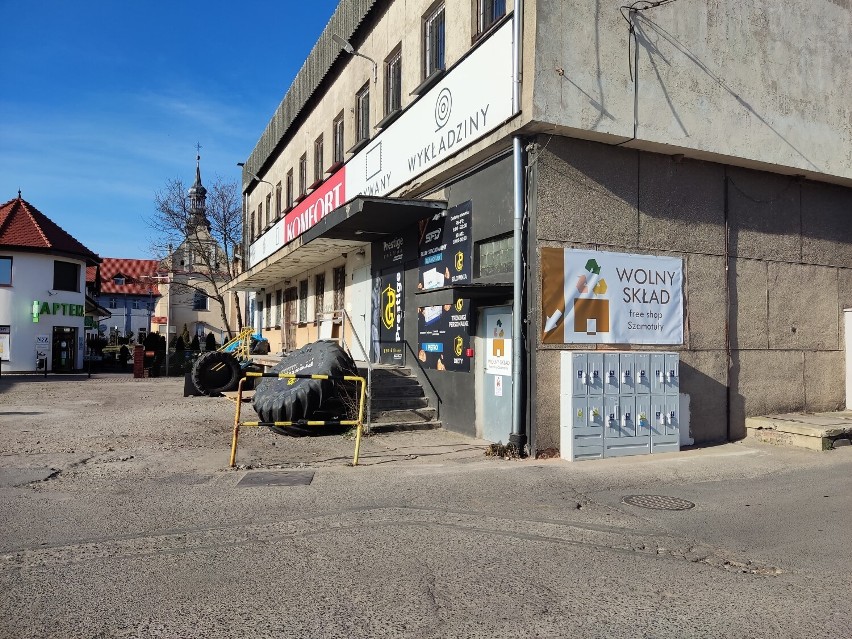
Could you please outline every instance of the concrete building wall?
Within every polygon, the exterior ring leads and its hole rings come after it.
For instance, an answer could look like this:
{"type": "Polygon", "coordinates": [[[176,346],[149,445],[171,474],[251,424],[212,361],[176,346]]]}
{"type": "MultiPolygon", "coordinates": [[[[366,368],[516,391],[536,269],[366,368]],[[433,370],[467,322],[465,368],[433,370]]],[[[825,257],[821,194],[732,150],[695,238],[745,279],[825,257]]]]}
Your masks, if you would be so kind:
{"type": "Polygon", "coordinates": [[[852,57],[852,7],[846,0],[811,0],[731,2],[727,0],[684,0],[632,13],[619,11],[625,3],[612,0],[584,1],[540,0],[536,3],[535,50],[526,54],[535,56],[534,87],[532,119],[559,127],[567,135],[627,143],[631,147],[717,159],[728,156],[724,163],[749,165],[821,179],[852,182],[852,83],[848,82],[848,62],[852,57]],[[627,16],[635,27],[635,39],[631,40],[627,16]]]}
{"type": "Polygon", "coordinates": [[[559,347],[540,344],[541,311],[538,246],[566,246],[681,257],[684,261],[685,337],[681,352],[681,390],[690,395],[691,433],[698,443],[743,437],[745,416],[795,410],[819,411],[836,409],[844,404],[843,344],[841,312],[852,300],[852,189],[708,162],[673,157],[568,138],[541,136],[530,163],[536,166],[530,316],[535,351],[533,408],[539,449],[558,445],[559,403],[552,382],[558,379],[559,347]]]}

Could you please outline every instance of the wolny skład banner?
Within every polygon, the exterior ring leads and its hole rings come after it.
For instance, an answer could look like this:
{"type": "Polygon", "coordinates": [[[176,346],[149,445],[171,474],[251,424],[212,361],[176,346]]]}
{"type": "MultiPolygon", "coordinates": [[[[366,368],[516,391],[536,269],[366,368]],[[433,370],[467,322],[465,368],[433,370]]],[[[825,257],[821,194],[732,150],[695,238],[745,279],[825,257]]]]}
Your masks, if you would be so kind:
{"type": "Polygon", "coordinates": [[[546,247],[541,249],[542,305],[542,342],[547,343],[661,344],[678,345],[683,343],[683,264],[680,258],[546,247]]]}

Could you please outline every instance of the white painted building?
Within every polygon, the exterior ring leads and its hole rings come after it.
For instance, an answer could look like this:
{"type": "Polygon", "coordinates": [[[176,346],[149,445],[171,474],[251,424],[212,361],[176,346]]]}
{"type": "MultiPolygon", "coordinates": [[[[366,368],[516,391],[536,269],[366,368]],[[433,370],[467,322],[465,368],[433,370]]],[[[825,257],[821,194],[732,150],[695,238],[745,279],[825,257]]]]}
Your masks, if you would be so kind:
{"type": "Polygon", "coordinates": [[[50,372],[69,372],[82,369],[84,360],[86,303],[85,290],[86,266],[99,264],[99,258],[22,198],[18,197],[0,206],[0,358],[4,370],[22,372],[42,370],[46,367],[50,372]]]}

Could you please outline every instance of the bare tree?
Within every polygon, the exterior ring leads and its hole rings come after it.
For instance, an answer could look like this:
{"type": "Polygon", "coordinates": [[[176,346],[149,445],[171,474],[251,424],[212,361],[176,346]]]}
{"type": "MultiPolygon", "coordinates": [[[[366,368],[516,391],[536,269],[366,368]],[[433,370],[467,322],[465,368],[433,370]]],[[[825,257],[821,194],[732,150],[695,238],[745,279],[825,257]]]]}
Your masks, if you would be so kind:
{"type": "MultiPolygon", "coordinates": [[[[156,193],[154,199],[156,212],[146,221],[155,233],[151,246],[153,252],[161,262],[163,270],[174,274],[172,285],[177,293],[192,291],[204,294],[219,305],[223,324],[228,334],[233,334],[228,317],[224,285],[237,276],[242,237],[242,213],[240,189],[237,183],[227,181],[216,175],[206,192],[206,207],[202,216],[193,207],[184,183],[178,178],[168,181],[164,188],[156,193]]],[[[238,294],[235,289],[232,293],[238,330],[242,330],[243,324],[238,294]]]]}

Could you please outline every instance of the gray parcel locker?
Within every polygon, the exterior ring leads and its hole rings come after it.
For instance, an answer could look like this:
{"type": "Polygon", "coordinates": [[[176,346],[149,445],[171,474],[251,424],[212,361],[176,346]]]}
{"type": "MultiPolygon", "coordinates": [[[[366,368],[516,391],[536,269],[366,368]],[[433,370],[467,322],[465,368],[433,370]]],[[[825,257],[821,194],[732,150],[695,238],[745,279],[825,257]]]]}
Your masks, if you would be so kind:
{"type": "Polygon", "coordinates": [[[561,355],[560,416],[560,439],[561,457],[572,461],[598,458],[648,454],[680,450],[679,390],[679,354],[671,352],[597,352],[563,351],[561,355]]]}

